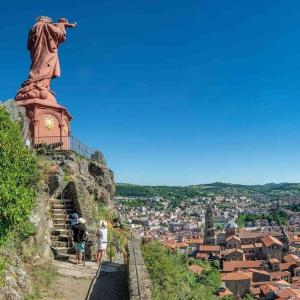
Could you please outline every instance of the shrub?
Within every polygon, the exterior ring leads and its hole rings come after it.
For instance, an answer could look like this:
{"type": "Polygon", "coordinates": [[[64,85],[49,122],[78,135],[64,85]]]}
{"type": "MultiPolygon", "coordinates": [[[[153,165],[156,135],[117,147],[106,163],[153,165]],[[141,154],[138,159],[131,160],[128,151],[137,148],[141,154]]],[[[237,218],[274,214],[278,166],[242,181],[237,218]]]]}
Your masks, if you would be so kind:
{"type": "Polygon", "coordinates": [[[35,157],[33,157],[25,147],[22,141],[19,125],[10,120],[9,114],[4,109],[0,107],[0,194],[0,245],[3,243],[10,232],[20,232],[27,222],[30,214],[35,204],[36,192],[35,186],[37,181],[38,176],[35,157]]]}
{"type": "Polygon", "coordinates": [[[153,286],[152,291],[152,300],[207,300],[218,299],[213,294],[221,282],[219,274],[215,268],[210,266],[208,262],[206,266],[207,270],[199,282],[199,277],[193,273],[189,272],[187,268],[190,261],[186,255],[175,255],[166,253],[164,247],[158,242],[147,242],[142,246],[142,251],[146,266],[153,286]]]}

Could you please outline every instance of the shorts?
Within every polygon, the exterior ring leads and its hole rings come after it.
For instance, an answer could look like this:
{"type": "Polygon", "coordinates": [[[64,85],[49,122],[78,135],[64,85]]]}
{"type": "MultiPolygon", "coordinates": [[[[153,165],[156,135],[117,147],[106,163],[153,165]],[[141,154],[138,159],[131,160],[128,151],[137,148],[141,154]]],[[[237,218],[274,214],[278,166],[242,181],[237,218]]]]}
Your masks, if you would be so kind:
{"type": "Polygon", "coordinates": [[[85,242],[77,243],[75,241],[74,245],[76,252],[84,253],[85,251],[85,242]]]}
{"type": "Polygon", "coordinates": [[[107,246],[107,243],[106,243],[100,242],[102,243],[98,243],[97,246],[97,250],[106,250],[107,246]]]}

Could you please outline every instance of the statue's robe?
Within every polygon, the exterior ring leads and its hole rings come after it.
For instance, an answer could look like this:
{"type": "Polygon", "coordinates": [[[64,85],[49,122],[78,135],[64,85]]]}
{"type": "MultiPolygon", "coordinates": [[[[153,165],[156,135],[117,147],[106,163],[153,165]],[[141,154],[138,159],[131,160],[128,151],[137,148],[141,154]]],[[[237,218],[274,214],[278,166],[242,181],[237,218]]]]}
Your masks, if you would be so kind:
{"type": "Polygon", "coordinates": [[[60,76],[60,68],[58,54],[58,47],[60,43],[64,42],[66,38],[66,34],[65,27],[60,24],[55,24],[51,23],[41,20],[36,23],[30,30],[28,40],[27,47],[30,51],[32,63],[30,69],[29,78],[28,82],[35,82],[46,79],[49,79],[49,84],[51,79],[60,76]]]}

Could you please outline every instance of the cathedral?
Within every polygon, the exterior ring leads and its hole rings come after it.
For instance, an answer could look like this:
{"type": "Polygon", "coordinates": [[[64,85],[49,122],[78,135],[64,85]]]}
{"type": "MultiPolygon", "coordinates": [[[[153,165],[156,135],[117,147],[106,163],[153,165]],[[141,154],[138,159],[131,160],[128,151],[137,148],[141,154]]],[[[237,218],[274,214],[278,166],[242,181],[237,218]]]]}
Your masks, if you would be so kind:
{"type": "Polygon", "coordinates": [[[204,241],[204,245],[216,245],[216,238],[214,226],[213,216],[213,212],[211,203],[209,204],[208,204],[205,215],[205,224],[204,241]]]}

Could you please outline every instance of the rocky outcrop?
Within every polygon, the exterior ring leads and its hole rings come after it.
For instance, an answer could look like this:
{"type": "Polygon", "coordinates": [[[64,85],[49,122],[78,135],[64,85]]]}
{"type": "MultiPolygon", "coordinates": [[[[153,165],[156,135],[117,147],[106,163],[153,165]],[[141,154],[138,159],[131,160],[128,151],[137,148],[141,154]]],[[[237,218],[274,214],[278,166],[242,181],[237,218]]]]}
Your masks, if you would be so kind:
{"type": "Polygon", "coordinates": [[[25,108],[17,106],[15,100],[11,99],[1,103],[0,102],[0,106],[3,106],[8,112],[13,120],[20,125],[20,128],[22,135],[23,140],[26,141],[25,140],[28,136],[29,125],[27,121],[26,113],[25,112],[25,108]]]}
{"type": "Polygon", "coordinates": [[[17,255],[13,249],[1,249],[1,256],[5,258],[6,264],[5,277],[4,282],[5,282],[4,286],[0,287],[0,300],[23,300],[25,295],[30,292],[31,284],[31,279],[26,267],[21,258],[17,255]]]}
{"type": "MultiPolygon", "coordinates": [[[[98,211],[97,202],[105,203],[108,207],[112,207],[114,198],[115,188],[113,172],[108,167],[102,163],[97,161],[89,160],[71,151],[50,151],[43,156],[39,163],[43,176],[40,185],[40,193],[47,193],[50,199],[69,199],[74,202],[76,211],[86,220],[86,225],[91,238],[90,245],[86,250],[86,254],[88,258],[94,253],[95,237],[95,231],[98,226],[95,222],[94,213],[98,211]]],[[[54,231],[54,227],[52,223],[52,227],[48,228],[48,232],[54,231]]]]}
{"type": "Polygon", "coordinates": [[[45,168],[44,172],[45,176],[44,181],[44,191],[49,193],[50,197],[57,198],[64,190],[68,184],[73,183],[77,194],[83,193],[93,198],[93,200],[105,203],[110,206],[112,203],[114,198],[115,188],[113,172],[105,165],[96,161],[86,159],[71,151],[53,151],[45,155],[45,168]]]}

